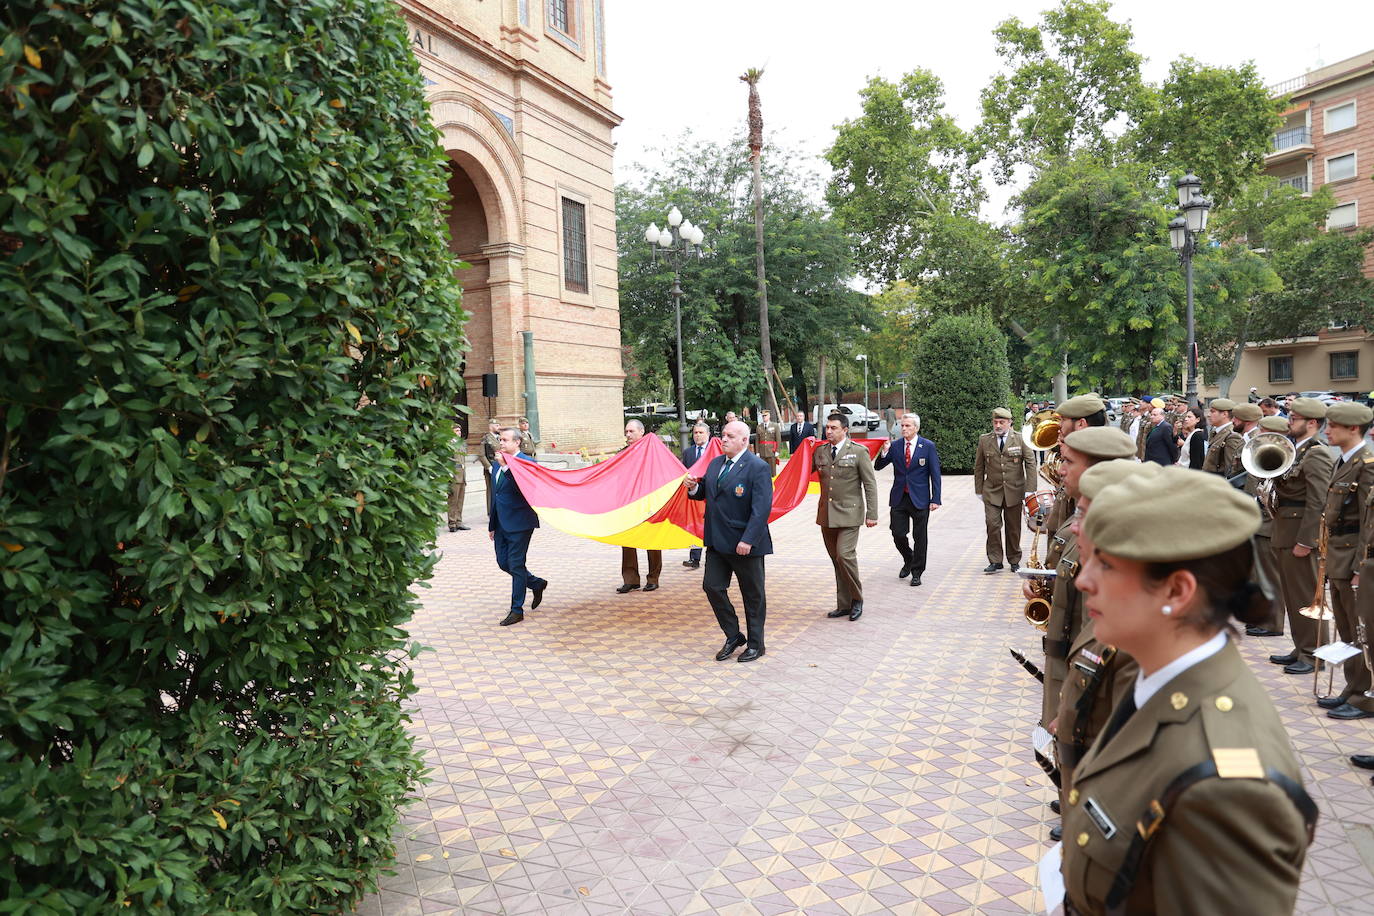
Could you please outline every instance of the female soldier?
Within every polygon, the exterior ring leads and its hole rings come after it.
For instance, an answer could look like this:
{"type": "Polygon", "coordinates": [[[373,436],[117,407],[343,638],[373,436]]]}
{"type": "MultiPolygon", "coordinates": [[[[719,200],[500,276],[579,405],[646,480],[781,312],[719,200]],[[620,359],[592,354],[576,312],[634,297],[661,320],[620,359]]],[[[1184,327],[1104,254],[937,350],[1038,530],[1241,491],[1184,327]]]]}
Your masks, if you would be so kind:
{"type": "Polygon", "coordinates": [[[1132,477],[1104,488],[1083,521],[1084,538],[1094,546],[1077,579],[1098,639],[1132,655],[1141,667],[1135,684],[1078,766],[1064,812],[1064,877],[1069,911],[1085,914],[1243,912],[1249,914],[1291,914],[1317,811],[1302,786],[1292,747],[1271,701],[1231,642],[1230,616],[1248,624],[1266,619],[1270,602],[1251,578],[1254,556],[1251,540],[1261,521],[1256,506],[1219,476],[1170,467],[1149,478],[1132,477]]]}

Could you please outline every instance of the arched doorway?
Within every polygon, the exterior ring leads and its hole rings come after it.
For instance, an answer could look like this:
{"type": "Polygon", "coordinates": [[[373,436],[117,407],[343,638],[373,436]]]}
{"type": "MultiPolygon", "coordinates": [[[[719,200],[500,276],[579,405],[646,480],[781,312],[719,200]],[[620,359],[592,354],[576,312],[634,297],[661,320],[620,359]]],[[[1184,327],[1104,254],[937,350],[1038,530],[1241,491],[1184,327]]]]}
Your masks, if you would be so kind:
{"type": "MultiPolygon", "coordinates": [[[[474,182],[465,169],[452,159],[449,163],[448,189],[450,201],[447,219],[450,235],[450,249],[457,257],[472,267],[458,271],[457,278],[463,290],[463,306],[470,316],[466,334],[469,340],[491,341],[491,316],[488,265],[482,249],[488,242],[488,225],[485,210],[474,182]]],[[[491,360],[491,352],[475,354],[469,351],[464,362],[464,374],[468,381],[459,397],[459,404],[471,408],[463,428],[470,442],[477,442],[487,430],[486,419],[488,404],[482,397],[480,377],[491,360]],[[471,381],[474,372],[479,383],[474,391],[471,381]]]]}

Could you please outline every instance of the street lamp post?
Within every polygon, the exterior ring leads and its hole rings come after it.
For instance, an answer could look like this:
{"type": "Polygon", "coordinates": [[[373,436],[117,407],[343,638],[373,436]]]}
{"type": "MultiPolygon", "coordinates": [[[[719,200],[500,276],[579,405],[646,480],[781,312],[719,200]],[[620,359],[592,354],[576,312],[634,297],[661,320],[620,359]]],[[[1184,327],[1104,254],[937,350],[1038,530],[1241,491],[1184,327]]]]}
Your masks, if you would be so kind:
{"type": "Polygon", "coordinates": [[[868,359],[866,354],[858,354],[855,358],[864,362],[864,385],[863,406],[865,411],[864,422],[867,423],[868,400],[868,359]]]}
{"type": "Polygon", "coordinates": [[[1185,272],[1187,341],[1187,372],[1185,398],[1190,407],[1197,404],[1197,356],[1195,340],[1193,279],[1192,260],[1197,250],[1200,236],[1206,229],[1212,202],[1201,194],[1201,180],[1190,172],[1176,182],[1179,206],[1182,213],[1169,222],[1170,244],[1178,253],[1185,272]]]}
{"type": "Polygon", "coordinates": [[[667,215],[667,225],[660,230],[652,221],[645,231],[644,238],[651,246],[652,256],[667,262],[673,268],[673,282],[670,292],[674,307],[676,346],[676,381],[680,447],[685,450],[689,441],[689,433],[686,422],[681,321],[681,301],[680,270],[689,258],[701,256],[701,245],[704,238],[703,231],[684,218],[675,205],[667,215]]]}

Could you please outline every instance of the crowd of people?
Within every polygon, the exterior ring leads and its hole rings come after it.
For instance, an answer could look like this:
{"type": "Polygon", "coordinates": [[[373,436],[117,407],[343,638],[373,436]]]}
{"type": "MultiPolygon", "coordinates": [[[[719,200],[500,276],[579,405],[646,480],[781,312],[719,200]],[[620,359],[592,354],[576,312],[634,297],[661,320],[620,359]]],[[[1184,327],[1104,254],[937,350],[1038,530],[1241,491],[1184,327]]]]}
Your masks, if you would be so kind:
{"type": "MultiPolygon", "coordinates": [[[[1008,567],[1022,576],[1025,600],[1044,602],[1042,660],[1021,662],[1043,682],[1038,729],[1041,762],[1057,787],[1055,845],[1041,873],[1060,876],[1066,912],[1291,912],[1317,816],[1275,705],[1237,649],[1239,639],[1291,636],[1293,648],[1268,659],[1290,675],[1315,675],[1320,644],[1335,637],[1359,650],[1344,660],[1340,687],[1315,702],[1333,720],[1374,717],[1366,628],[1374,624],[1374,590],[1359,590],[1360,575],[1374,576],[1374,451],[1366,442],[1374,411],[1360,403],[1294,398],[1285,405],[1215,399],[1204,408],[1176,397],[1124,403],[1120,421],[1109,425],[1104,400],[1090,393],[1069,399],[1018,432],[1006,407],[994,408],[975,456],[974,489],[984,504],[988,575],[1008,567]],[[1022,524],[1028,502],[1046,553],[1023,563],[1022,524]],[[1329,617],[1337,633],[1321,632],[1329,617]]],[[[928,516],[941,505],[940,456],[913,413],[900,418],[900,434],[873,449],[850,439],[846,416],[833,413],[818,432],[799,411],[786,426],[761,416],[756,430],[735,418],[721,428],[722,453],[684,483],[690,498],[705,501],[704,543],[683,565],[705,567],[702,588],[726,640],[714,658],[750,662],[766,654],[765,558],[773,549],[768,523],[777,455],[785,441],[794,461],[806,454],[821,486],[816,521],[836,579],[833,619],[859,620],[865,608],[857,555],[859,529],[880,523],[877,472],[893,467],[887,514],[903,577],[918,587],[925,570],[928,516]],[[736,577],[743,600],[743,625],[727,590],[736,577]]],[[[499,565],[512,576],[512,607],[504,625],[522,620],[527,592],[537,607],[549,582],[528,572],[524,553],[537,520],[501,468],[522,452],[520,430],[495,429],[490,527],[499,565]]],[[[626,547],[620,593],[656,587],[662,556],[650,550],[647,578],[640,585],[636,552],[626,547]]],[[[706,453],[711,430],[699,423],[680,461],[692,470],[706,453]]],[[[645,433],[633,419],[625,428],[627,447],[645,433]]],[[[1374,756],[1355,755],[1353,765],[1374,770],[1374,756]]]]}

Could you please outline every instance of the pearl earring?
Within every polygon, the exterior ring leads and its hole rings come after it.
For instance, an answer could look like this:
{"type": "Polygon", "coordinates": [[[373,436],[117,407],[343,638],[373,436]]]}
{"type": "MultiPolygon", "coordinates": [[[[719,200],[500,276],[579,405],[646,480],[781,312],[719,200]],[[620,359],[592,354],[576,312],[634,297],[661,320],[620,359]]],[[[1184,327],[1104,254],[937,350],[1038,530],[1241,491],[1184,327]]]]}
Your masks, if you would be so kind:
{"type": "Polygon", "coordinates": [[[1172,605],[1166,604],[1161,607],[1161,613],[1166,616],[1172,615],[1173,610],[1172,605]]]}

